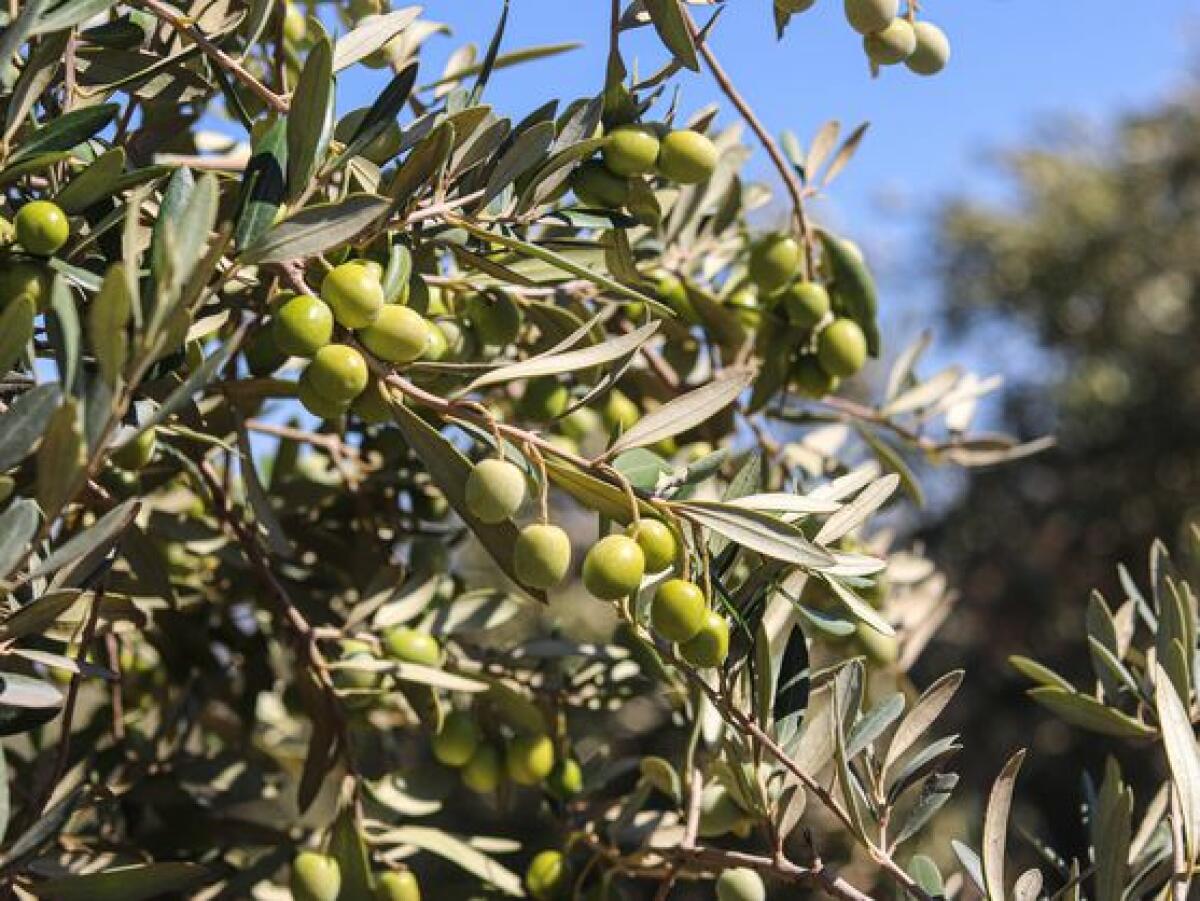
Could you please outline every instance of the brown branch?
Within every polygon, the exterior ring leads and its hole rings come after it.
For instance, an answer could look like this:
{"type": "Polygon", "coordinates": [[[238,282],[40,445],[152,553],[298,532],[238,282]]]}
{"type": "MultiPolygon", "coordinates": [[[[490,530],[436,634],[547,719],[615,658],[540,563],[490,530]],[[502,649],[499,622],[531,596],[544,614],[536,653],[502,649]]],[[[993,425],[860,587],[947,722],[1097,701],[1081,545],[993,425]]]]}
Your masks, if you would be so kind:
{"type": "Polygon", "coordinates": [[[167,25],[190,39],[217,65],[224,69],[240,81],[260,99],[276,112],[286,114],[289,109],[289,101],[271,90],[239,62],[207,38],[191,20],[159,0],[132,0],[133,4],[142,6],[167,25]]]}
{"type": "Polygon", "coordinates": [[[759,140],[778,172],[792,201],[793,215],[803,243],[808,278],[813,277],[812,246],[812,234],[804,208],[804,190],[796,173],[777,142],[759,119],[749,104],[739,92],[685,7],[681,5],[687,26],[699,51],[719,88],[735,108],[759,140]]]}

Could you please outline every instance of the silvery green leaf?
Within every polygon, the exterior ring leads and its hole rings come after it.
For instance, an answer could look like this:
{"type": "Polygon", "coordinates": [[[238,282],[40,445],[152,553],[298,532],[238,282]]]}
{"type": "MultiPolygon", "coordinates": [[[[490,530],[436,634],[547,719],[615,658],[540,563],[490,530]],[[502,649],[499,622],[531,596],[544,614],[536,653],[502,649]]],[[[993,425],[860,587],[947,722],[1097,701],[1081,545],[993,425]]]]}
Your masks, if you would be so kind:
{"type": "Polygon", "coordinates": [[[623,357],[634,352],[653,336],[658,330],[660,322],[652,322],[626,334],[593,346],[565,352],[536,357],[500,368],[484,374],[474,380],[459,393],[466,394],[487,386],[512,381],[581,370],[604,364],[623,357]]]}
{"type": "Polygon", "coordinates": [[[1036,901],[1040,896],[1043,884],[1043,878],[1041,873],[1038,869],[1034,868],[1026,871],[1019,876],[1014,885],[1012,892],[1013,901],[1036,901]]]}
{"type": "Polygon", "coordinates": [[[646,414],[629,429],[615,439],[606,453],[606,458],[632,447],[648,445],[679,434],[705,422],[734,402],[753,380],[754,370],[735,370],[731,369],[701,387],[679,396],[646,414]]]}
{"type": "Polygon", "coordinates": [[[388,200],[367,194],[354,194],[337,203],[311,205],[303,209],[274,226],[241,253],[241,260],[248,264],[272,263],[317,256],[332,247],[345,243],[357,235],[382,216],[388,208],[388,200]]]}
{"type": "Polygon", "coordinates": [[[14,501],[0,515],[0,581],[6,578],[24,557],[37,533],[40,520],[38,505],[34,501],[22,498],[14,501]]]}
{"type": "Polygon", "coordinates": [[[982,845],[982,861],[986,895],[989,901],[1006,901],[1004,876],[1008,822],[1016,778],[1026,753],[1022,750],[1014,754],[1005,765],[993,786],[986,809],[982,845]]]}
{"type": "Polygon", "coordinates": [[[1187,861],[1194,862],[1200,852],[1200,752],[1187,708],[1172,684],[1169,676],[1162,666],[1156,663],[1154,670],[1155,703],[1172,779],[1179,801],[1183,833],[1185,838],[1187,861]]]}
{"type": "Polygon", "coordinates": [[[720,502],[688,501],[674,505],[683,515],[739,545],[769,557],[808,568],[819,569],[835,562],[831,554],[811,543],[799,529],[770,515],[720,502]]]}
{"type": "Polygon", "coordinates": [[[355,28],[339,38],[334,48],[332,62],[332,72],[337,72],[347,68],[360,61],[383,47],[407,28],[420,14],[420,7],[413,6],[403,8],[383,15],[363,17],[355,28]]]}
{"type": "Polygon", "coordinates": [[[884,476],[865,488],[857,497],[828,518],[814,539],[818,544],[827,545],[832,543],[855,529],[883,505],[894,492],[900,480],[896,473],[884,476]]]}
{"type": "Polygon", "coordinates": [[[905,707],[905,699],[902,693],[897,692],[892,694],[873,707],[855,722],[847,738],[846,756],[852,760],[874,742],[903,714],[905,707]]]}
{"type": "Polygon", "coordinates": [[[883,769],[884,773],[935,723],[961,685],[964,677],[963,671],[957,670],[942,676],[921,695],[896,729],[884,760],[883,769]]]}
{"type": "Polygon", "coordinates": [[[58,407],[61,393],[60,386],[54,383],[47,383],[34,387],[17,397],[6,412],[0,415],[0,472],[9,469],[21,462],[42,435],[50,418],[58,407]]]}
{"type": "Polygon", "coordinates": [[[1122,901],[1128,880],[1133,796],[1131,789],[1123,783],[1118,763],[1111,757],[1107,760],[1105,778],[1100,790],[1091,827],[1091,834],[1096,863],[1095,888],[1097,901],[1122,901]]]}
{"type": "Polygon", "coordinates": [[[1146,739],[1155,736],[1155,730],[1141,722],[1117,710],[1106,706],[1087,695],[1052,686],[1044,686],[1028,690],[1029,696],[1069,723],[1101,734],[1130,739],[1146,739]]]}
{"type": "Polygon", "coordinates": [[[441,856],[454,865],[463,869],[509,896],[525,897],[520,877],[472,845],[455,836],[436,828],[408,825],[404,825],[386,832],[376,838],[377,842],[399,845],[407,845],[441,856]]]}

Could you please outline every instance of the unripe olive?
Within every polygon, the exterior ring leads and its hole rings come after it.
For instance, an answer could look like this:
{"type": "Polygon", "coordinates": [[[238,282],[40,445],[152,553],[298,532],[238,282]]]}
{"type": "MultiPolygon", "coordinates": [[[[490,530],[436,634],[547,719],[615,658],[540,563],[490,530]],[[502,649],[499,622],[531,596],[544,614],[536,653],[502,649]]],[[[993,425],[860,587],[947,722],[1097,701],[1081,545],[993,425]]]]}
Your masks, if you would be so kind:
{"type": "Polygon", "coordinates": [[[531,896],[538,901],[553,901],[563,895],[569,887],[570,877],[568,866],[564,856],[558,850],[545,850],[537,854],[530,863],[525,875],[525,883],[531,896]]]}
{"type": "Polygon", "coordinates": [[[819,283],[806,281],[796,281],[781,292],[781,299],[785,313],[792,324],[801,328],[811,328],[818,324],[827,314],[831,307],[830,297],[825,287],[819,283]]]}
{"type": "Polygon", "coordinates": [[[787,284],[796,272],[801,260],[801,249],[797,241],[788,235],[777,234],[767,236],[757,241],[751,248],[748,265],[749,275],[752,281],[765,293],[772,293],[787,284]]]}
{"type": "Polygon", "coordinates": [[[662,521],[655,519],[643,519],[631,525],[626,529],[626,534],[637,542],[644,555],[646,573],[653,574],[661,572],[675,563],[678,555],[678,545],[674,532],[662,521]]]}
{"type": "Polygon", "coordinates": [[[15,231],[10,220],[3,216],[0,216],[0,246],[4,246],[12,243],[15,239],[15,231]]]}
{"type": "Polygon", "coordinates": [[[762,878],[755,870],[747,868],[732,868],[721,873],[716,882],[716,892],[718,901],[766,901],[766,891],[762,878]]]}
{"type": "Polygon", "coordinates": [[[674,311],[686,322],[693,324],[699,322],[698,314],[688,295],[687,287],[681,278],[669,272],[662,275],[655,284],[655,294],[660,300],[674,311]]]}
{"type": "Polygon", "coordinates": [[[341,887],[340,867],[336,859],[330,856],[306,850],[295,857],[292,864],[291,889],[295,901],[337,901],[341,887]]]}
{"type": "Polygon", "coordinates": [[[386,390],[382,382],[376,378],[371,378],[362,393],[355,398],[351,405],[352,411],[369,424],[381,424],[393,421],[392,405],[390,399],[391,395],[386,390]]]}
{"type": "Polygon", "coordinates": [[[570,404],[570,393],[567,387],[550,376],[528,380],[518,404],[518,409],[522,417],[532,421],[542,422],[555,419],[563,414],[570,404]]]}
{"type": "Polygon", "coordinates": [[[503,346],[510,344],[518,337],[523,319],[520,308],[507,294],[499,293],[480,294],[468,296],[465,307],[466,314],[481,342],[486,345],[503,346]]]}
{"type": "MultiPolygon", "coordinates": [[[[382,673],[378,670],[347,668],[338,668],[333,671],[333,680],[336,687],[348,690],[371,690],[379,687],[382,680],[382,673]]],[[[341,660],[351,661],[356,660],[363,661],[374,660],[374,653],[367,643],[354,640],[347,640],[340,643],[339,650],[341,660]]]]}
{"type": "Polygon", "coordinates": [[[865,623],[860,622],[856,627],[855,639],[868,659],[882,666],[890,666],[896,663],[899,657],[899,642],[895,635],[884,635],[865,623]]]}
{"type": "Polygon", "coordinates": [[[135,471],[145,468],[153,458],[156,448],[156,429],[152,427],[141,432],[125,443],[112,454],[111,459],[118,466],[126,470],[135,471]]]}
{"type": "Polygon", "coordinates": [[[723,835],[736,829],[746,818],[746,814],[724,787],[719,784],[713,784],[706,787],[701,793],[698,835],[708,838],[723,835]]]}
{"type": "Polygon", "coordinates": [[[603,427],[602,418],[599,413],[588,407],[579,407],[559,420],[558,424],[564,435],[578,442],[584,442],[597,433],[603,427]]]}
{"type": "Polygon", "coordinates": [[[0,310],[19,298],[26,297],[40,310],[45,310],[49,301],[52,276],[45,266],[40,263],[26,260],[14,260],[8,259],[0,262],[0,310]]]}
{"type": "Polygon", "coordinates": [[[57,204],[42,199],[25,204],[18,211],[13,222],[16,239],[27,252],[40,256],[49,256],[61,248],[70,236],[70,225],[67,216],[57,204]]]}
{"type": "Polygon", "coordinates": [[[310,367],[302,373],[297,385],[297,395],[299,400],[308,412],[317,417],[328,420],[336,420],[347,412],[349,408],[349,402],[331,400],[323,395],[313,384],[309,374],[310,367]]]}
{"type": "Polygon", "coordinates": [[[583,776],[579,763],[571,757],[567,757],[558,761],[547,780],[547,788],[558,798],[564,800],[578,795],[583,789],[583,776]]]}
{"type": "Polygon", "coordinates": [[[382,282],[385,274],[385,270],[382,264],[377,260],[369,258],[362,258],[355,261],[364,267],[371,273],[373,277],[382,282]]]}
{"type": "Polygon", "coordinates": [[[524,500],[526,489],[525,475],[517,466],[507,461],[493,458],[484,460],[475,465],[468,477],[465,488],[465,500],[468,510],[483,523],[495,524],[511,517],[519,510],[524,500]]]}
{"type": "Polygon", "coordinates": [[[861,329],[853,320],[843,318],[835,320],[818,335],[817,358],[822,368],[829,374],[844,378],[855,374],[864,366],[867,355],[867,341],[861,329]]]}
{"type": "Polygon", "coordinates": [[[575,171],[571,180],[572,188],[580,203],[587,207],[602,209],[614,209],[622,207],[628,202],[630,194],[630,185],[628,180],[613,173],[599,161],[588,161],[579,166],[575,171]]]}
{"type": "Polygon", "coordinates": [[[513,567],[518,580],[527,587],[539,590],[546,590],[561,584],[569,571],[571,559],[571,545],[567,533],[559,527],[548,524],[534,523],[522,529],[515,543],[513,555],[513,567]]]}
{"type": "Polygon", "coordinates": [[[354,348],[344,344],[329,344],[319,349],[314,355],[311,363],[305,371],[313,387],[326,398],[334,402],[347,404],[363,392],[367,385],[370,373],[362,354],[354,348]]]}
{"type": "Polygon", "coordinates": [[[607,394],[600,412],[603,423],[610,432],[617,431],[623,432],[629,430],[640,418],[641,412],[636,404],[622,392],[614,389],[607,394]]]}
{"type": "Polygon", "coordinates": [[[374,893],[376,901],[421,901],[421,893],[419,883],[415,875],[410,871],[405,871],[383,873],[377,877],[374,893]]]}
{"type": "Polygon", "coordinates": [[[449,512],[449,504],[443,492],[436,487],[430,486],[424,490],[412,494],[412,507],[414,515],[423,520],[436,521],[444,519],[449,512]]]}
{"type": "Polygon", "coordinates": [[[636,541],[623,535],[610,535],[603,538],[589,550],[583,562],[582,579],[585,587],[594,596],[603,600],[616,600],[633,594],[640,585],[645,569],[645,556],[636,541]]]}
{"type": "Polygon", "coordinates": [[[729,647],[729,627],[724,618],[715,611],[709,610],[706,614],[700,628],[692,638],[680,645],[679,652],[684,659],[694,666],[700,668],[721,666],[727,656],[729,647]]]}
{"type": "Polygon", "coordinates": [[[278,347],[275,341],[273,327],[266,327],[255,332],[246,343],[244,350],[247,368],[252,376],[259,377],[266,377],[275,371],[286,361],[287,357],[278,347]]]}
{"type": "Polygon", "coordinates": [[[823,398],[836,391],[840,383],[839,378],[826,372],[819,363],[815,355],[804,355],[798,359],[793,369],[792,374],[797,390],[804,396],[815,399],[823,398]]]}
{"type": "Polygon", "coordinates": [[[725,299],[725,304],[733,309],[738,320],[746,329],[754,329],[758,327],[761,320],[761,316],[758,293],[754,287],[747,285],[736,290],[725,299]]]}
{"type": "Polygon", "coordinates": [[[855,30],[865,35],[882,30],[899,15],[899,0],[845,0],[844,5],[846,19],[855,30]]]}
{"type": "Polygon", "coordinates": [[[707,180],[715,170],[718,159],[718,151],[714,143],[706,136],[695,131],[686,129],[669,132],[662,140],[657,163],[658,170],[666,179],[682,184],[695,184],[707,180]]]}
{"type": "Polygon", "coordinates": [[[436,759],[444,765],[454,767],[462,767],[472,758],[479,744],[479,735],[472,716],[464,711],[454,711],[446,716],[440,731],[431,738],[431,749],[436,759]]]}
{"type": "Polygon", "coordinates": [[[708,608],[703,591],[694,583],[681,579],[671,579],[661,583],[654,596],[651,608],[651,620],[654,630],[666,640],[679,643],[686,642],[695,637],[706,623],[708,608]]]}
{"type": "Polygon", "coordinates": [[[519,735],[509,743],[506,753],[506,767],[509,777],[518,784],[529,786],[538,784],[551,773],[556,759],[552,740],[547,735],[519,735]]]}
{"type": "Polygon", "coordinates": [[[388,657],[401,662],[413,663],[433,667],[439,666],[441,661],[441,649],[436,639],[428,633],[410,627],[398,626],[386,631],[382,638],[383,650],[388,657]]]}
{"type": "MultiPolygon", "coordinates": [[[[382,132],[361,148],[358,152],[362,157],[382,167],[399,153],[403,145],[402,131],[398,122],[392,119],[386,125],[382,132]]],[[[349,112],[337,123],[334,135],[335,139],[344,145],[350,142],[366,116],[368,108],[361,108],[349,112]]]]}
{"type": "Polygon", "coordinates": [[[347,328],[354,329],[364,328],[374,322],[384,305],[385,298],[382,286],[368,268],[357,262],[339,264],[324,277],[320,289],[321,298],[332,308],[336,321],[347,328]]]}
{"type": "Polygon", "coordinates": [[[297,44],[304,40],[307,34],[307,23],[305,13],[294,4],[290,2],[286,4],[283,25],[284,37],[290,43],[297,44]]]}
{"type": "Polygon", "coordinates": [[[471,790],[481,794],[493,793],[499,786],[502,778],[502,762],[499,752],[490,744],[481,744],[461,771],[462,782],[471,790]]]}
{"type": "Polygon", "coordinates": [[[383,361],[394,363],[409,363],[420,358],[427,350],[431,325],[422,315],[407,307],[390,304],[384,306],[374,322],[358,332],[358,336],[364,346],[383,361]]]}
{"type": "Polygon", "coordinates": [[[878,65],[893,65],[904,61],[916,50],[917,40],[915,31],[911,23],[905,18],[897,17],[884,30],[864,36],[864,47],[869,58],[878,65]]]}
{"type": "Polygon", "coordinates": [[[905,61],[906,66],[914,73],[927,76],[939,73],[948,63],[951,53],[950,43],[944,31],[930,22],[920,21],[915,24],[916,46],[912,53],[905,61]]]}
{"type": "Polygon", "coordinates": [[[659,155],[660,145],[656,134],[646,126],[630,125],[614,129],[606,138],[601,152],[604,165],[615,175],[626,177],[644,174],[652,170],[659,155]]]}
{"type": "Polygon", "coordinates": [[[309,358],[332,340],[334,321],[333,313],[329,306],[319,298],[301,293],[285,301],[273,314],[272,333],[276,347],[284,354],[309,358]]]}

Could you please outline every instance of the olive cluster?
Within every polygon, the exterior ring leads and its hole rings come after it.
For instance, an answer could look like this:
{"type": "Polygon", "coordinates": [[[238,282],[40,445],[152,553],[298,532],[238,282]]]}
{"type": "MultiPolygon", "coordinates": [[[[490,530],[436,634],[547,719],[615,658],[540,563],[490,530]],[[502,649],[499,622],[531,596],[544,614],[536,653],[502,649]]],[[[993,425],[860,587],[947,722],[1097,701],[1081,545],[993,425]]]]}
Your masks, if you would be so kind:
{"type": "Polygon", "coordinates": [[[65,212],[55,203],[45,200],[34,200],[22,206],[17,212],[12,223],[0,217],[0,244],[4,248],[0,260],[0,311],[16,301],[28,303],[32,311],[45,311],[50,301],[51,272],[46,261],[65,245],[70,235],[70,222],[65,212]]]}
{"type": "Polygon", "coordinates": [[[750,248],[748,274],[751,285],[742,289],[741,306],[757,305],[796,333],[796,344],[800,349],[793,362],[792,379],[798,390],[806,396],[818,398],[836,391],[841,379],[855,375],[865,364],[868,352],[867,340],[861,327],[852,319],[838,313],[829,289],[820,281],[807,279],[800,274],[802,249],[798,241],[789,235],[773,234],[760,239],[750,248]],[[748,291],[754,300],[744,297],[748,291]]]}
{"type": "MultiPolygon", "coordinates": [[[[336,901],[341,896],[342,880],[340,865],[335,857],[314,851],[304,851],[297,855],[292,862],[291,889],[294,901],[336,901]]],[[[375,874],[374,901],[421,901],[420,885],[415,875],[410,870],[397,870],[375,874]]]]}
{"type": "MultiPolygon", "coordinates": [[[[630,525],[623,534],[606,535],[588,550],[582,565],[582,582],[596,599],[618,601],[636,594],[645,576],[660,574],[677,565],[681,551],[674,531],[659,519],[643,518],[630,525]]],[[[724,662],[729,647],[729,629],[726,620],[709,606],[704,593],[696,584],[679,577],[664,581],[655,592],[651,609],[651,622],[658,636],[679,646],[679,654],[695,667],[717,667],[724,662]]],[[[513,550],[513,569],[519,581],[531,589],[544,590],[560,585],[569,572],[572,554],[569,536],[560,527],[540,521],[522,528],[513,550]]],[[[492,525],[511,518],[520,510],[526,495],[526,477],[519,467],[506,459],[481,460],[472,470],[466,484],[466,504],[472,516],[492,525]]]]}
{"type": "Polygon", "coordinates": [[[707,136],[691,129],[667,130],[664,126],[649,124],[627,124],[615,128],[605,137],[599,158],[584,162],[573,174],[571,185],[578,200],[586,206],[602,209],[618,209],[629,205],[633,195],[634,181],[656,173],[667,181],[679,184],[696,184],[706,181],[715,169],[719,155],[717,147],[707,136]]]}
{"type": "Polygon", "coordinates": [[[272,299],[270,323],[256,335],[247,350],[248,365],[254,374],[267,374],[289,357],[308,359],[297,386],[299,400],[310,413],[325,419],[337,419],[352,409],[368,423],[390,420],[389,404],[384,387],[372,377],[364,355],[357,347],[334,339],[337,326],[354,333],[359,343],[383,362],[404,365],[425,357],[436,347],[440,332],[418,311],[405,305],[406,292],[388,302],[382,284],[383,267],[372,259],[346,261],[332,268],[322,279],[319,294],[282,292],[272,299]]]}
{"type": "MultiPolygon", "coordinates": [[[[869,59],[877,66],[888,66],[903,63],[914,73],[925,76],[935,75],[944,69],[950,58],[950,43],[944,31],[932,23],[916,20],[912,3],[907,15],[901,16],[899,0],[844,0],[845,16],[853,29],[863,35],[864,49],[869,59]]],[[[774,0],[776,7],[787,13],[798,13],[806,11],[815,5],[816,0],[774,0]]]]}

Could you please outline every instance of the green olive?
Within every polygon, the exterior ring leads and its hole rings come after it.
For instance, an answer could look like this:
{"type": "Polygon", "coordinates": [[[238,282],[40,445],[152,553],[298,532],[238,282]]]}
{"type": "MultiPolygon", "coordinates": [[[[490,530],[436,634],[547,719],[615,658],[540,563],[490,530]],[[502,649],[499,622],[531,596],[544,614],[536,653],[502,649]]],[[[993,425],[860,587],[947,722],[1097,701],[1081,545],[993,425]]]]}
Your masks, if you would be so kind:
{"type": "Polygon", "coordinates": [[[801,249],[796,240],[787,235],[775,234],[760,239],[751,247],[748,264],[749,276],[761,291],[770,294],[787,284],[797,271],[801,258],[801,249]]]}
{"type": "Polygon", "coordinates": [[[845,15],[852,28],[864,35],[880,31],[899,15],[899,0],[844,0],[845,15]]]}
{"type": "Polygon", "coordinates": [[[309,851],[304,851],[297,855],[292,862],[291,887],[293,898],[297,901],[337,901],[341,888],[341,877],[339,864],[336,859],[330,856],[309,851]]]}
{"type": "Polygon", "coordinates": [[[483,345],[496,346],[505,346],[514,342],[519,334],[523,319],[520,307],[504,292],[477,293],[467,298],[465,309],[466,315],[483,345]]]}
{"type": "Polygon", "coordinates": [[[815,399],[823,398],[835,392],[840,384],[840,380],[837,376],[831,375],[824,370],[815,355],[804,355],[799,357],[792,371],[792,376],[797,389],[804,396],[815,399]]]}
{"type": "Polygon", "coordinates": [[[444,765],[454,767],[462,767],[470,760],[479,744],[479,734],[472,716],[464,711],[454,711],[446,716],[441,729],[431,740],[431,748],[436,759],[444,765]]]}
{"type": "Polygon", "coordinates": [[[398,626],[387,630],[382,637],[383,650],[387,656],[400,662],[413,663],[436,668],[441,662],[441,649],[436,639],[430,634],[410,627],[398,626]]]}
{"type": "Polygon", "coordinates": [[[558,761],[547,779],[547,787],[553,795],[564,801],[583,792],[583,775],[579,763],[571,757],[565,757],[558,761]]]}
{"type": "Polygon", "coordinates": [[[351,409],[365,422],[369,424],[382,424],[394,421],[391,396],[379,379],[371,378],[362,393],[355,398],[351,405],[351,409]]]}
{"type": "Polygon", "coordinates": [[[316,389],[310,377],[311,366],[302,373],[298,383],[298,398],[307,411],[318,418],[329,420],[336,420],[345,414],[349,408],[349,402],[337,401],[329,399],[316,389]]]}
{"type": "Polygon", "coordinates": [[[731,868],[721,873],[716,882],[716,893],[718,901],[766,901],[766,889],[762,879],[757,871],[747,868],[731,868]]]}
{"type": "Polygon", "coordinates": [[[357,262],[339,264],[325,276],[321,285],[321,297],[332,309],[337,322],[347,328],[354,329],[364,328],[375,321],[384,305],[384,294],[382,286],[369,269],[357,262]]]}
{"type": "Polygon", "coordinates": [[[156,450],[156,430],[153,426],[140,432],[115,451],[111,457],[113,463],[122,468],[129,471],[137,471],[146,467],[152,460],[156,450]]]}
{"type": "Polygon", "coordinates": [[[272,332],[275,345],[282,353],[293,356],[311,357],[333,339],[334,315],[329,306],[319,298],[311,295],[301,294],[286,300],[275,312],[272,319],[272,332]]]}
{"type": "Polygon", "coordinates": [[[16,239],[27,252],[39,256],[48,256],[53,254],[65,244],[70,234],[70,225],[67,216],[57,204],[42,199],[25,204],[18,211],[13,222],[16,239]]]}
{"type": "Polygon", "coordinates": [[[493,793],[500,785],[503,774],[501,756],[492,744],[481,744],[461,771],[462,782],[471,790],[481,794],[493,793]]]}
{"type": "Polygon", "coordinates": [[[555,760],[555,754],[552,740],[547,735],[518,735],[510,741],[506,753],[506,767],[509,777],[518,784],[529,786],[538,784],[552,772],[555,760]]]}
{"type": "Polygon", "coordinates": [[[4,309],[8,304],[21,297],[26,297],[33,302],[37,309],[45,311],[49,302],[52,277],[47,268],[39,262],[24,260],[2,259],[0,263],[0,310],[4,309]]]}
{"type": "Polygon", "coordinates": [[[515,543],[513,555],[513,567],[518,580],[527,587],[538,590],[546,590],[561,584],[570,569],[571,555],[571,544],[566,532],[554,525],[535,523],[522,528],[515,543]]]}
{"type": "Polygon", "coordinates": [[[313,388],[332,402],[348,404],[366,389],[370,375],[367,365],[361,353],[353,347],[341,344],[328,344],[317,351],[305,372],[313,388]]]}
{"type": "Polygon", "coordinates": [[[614,209],[622,207],[628,202],[630,195],[630,184],[628,180],[613,173],[599,161],[588,161],[579,166],[575,171],[571,180],[572,188],[580,203],[587,207],[602,209],[614,209]]]}
{"type": "Polygon", "coordinates": [[[307,20],[304,12],[293,3],[286,3],[283,24],[284,37],[289,43],[297,44],[303,41],[307,35],[307,20]]]}
{"type": "Polygon", "coordinates": [[[534,856],[526,871],[525,883],[531,897],[539,901],[553,901],[566,893],[570,883],[570,875],[568,865],[562,853],[556,850],[545,850],[534,856]]]}
{"type": "Polygon", "coordinates": [[[420,358],[427,350],[431,325],[422,315],[405,306],[389,304],[383,307],[375,321],[358,332],[358,336],[364,346],[382,360],[392,363],[410,363],[420,358]]]}
{"type": "Polygon", "coordinates": [[[510,518],[519,510],[524,500],[526,491],[526,478],[520,468],[508,461],[497,459],[486,459],[475,465],[468,477],[465,488],[465,503],[471,514],[484,523],[495,524],[510,518]]]}
{"type": "Polygon", "coordinates": [[[694,638],[706,624],[708,607],[703,591],[694,583],[681,579],[671,579],[661,583],[654,596],[651,608],[651,620],[654,630],[666,640],[678,643],[686,642],[694,638]]]}
{"type": "Polygon", "coordinates": [[[656,519],[643,519],[631,525],[626,529],[626,535],[634,539],[642,550],[645,560],[645,573],[654,574],[661,572],[674,564],[677,558],[679,549],[675,534],[665,523],[656,519]]]}
{"type": "Polygon", "coordinates": [[[409,870],[389,872],[377,876],[374,893],[376,901],[421,901],[421,892],[419,883],[415,875],[409,870]]]}
{"type": "Polygon", "coordinates": [[[280,350],[275,340],[273,326],[268,326],[255,332],[246,343],[244,351],[247,368],[251,375],[261,378],[269,375],[276,371],[287,359],[287,355],[280,350]]]}
{"type": "Polygon", "coordinates": [[[603,600],[615,600],[636,593],[645,572],[645,555],[636,541],[623,535],[610,535],[603,538],[589,550],[583,562],[582,577],[584,585],[593,596],[603,600]]]}
{"type": "Polygon", "coordinates": [[[797,281],[785,288],[779,296],[788,319],[792,324],[800,328],[812,328],[824,319],[831,307],[830,297],[825,287],[819,283],[806,281],[797,281]]]}
{"type": "Polygon", "coordinates": [[[864,47],[869,58],[878,65],[895,65],[908,59],[916,49],[917,43],[916,33],[911,23],[905,18],[897,17],[884,30],[864,36],[864,47]]]}
{"type": "Polygon", "coordinates": [[[563,417],[557,423],[565,436],[581,443],[586,441],[601,430],[604,426],[600,414],[588,407],[579,407],[563,417]]]}
{"type": "Polygon", "coordinates": [[[543,422],[555,419],[562,415],[570,404],[570,392],[567,387],[552,377],[548,376],[529,380],[518,403],[518,411],[523,418],[537,422],[543,422]]]}
{"type": "Polygon", "coordinates": [[[677,130],[669,133],[663,138],[657,162],[658,171],[668,180],[683,184],[696,184],[707,180],[715,170],[719,155],[716,146],[708,137],[693,130],[677,130]]]}
{"type": "Polygon", "coordinates": [[[916,47],[905,61],[905,65],[914,73],[927,76],[936,74],[943,70],[950,59],[951,51],[949,40],[943,30],[929,22],[921,21],[914,25],[916,37],[916,47]]]}
{"type": "Polygon", "coordinates": [[[606,138],[601,152],[604,165],[616,176],[626,177],[644,174],[653,169],[660,150],[660,142],[652,129],[637,124],[615,128],[606,138]]]}
{"type": "Polygon", "coordinates": [[[719,784],[712,784],[702,790],[700,801],[699,836],[708,838],[720,836],[736,830],[746,819],[746,814],[725,787],[719,784]]]}
{"type": "Polygon", "coordinates": [[[680,645],[679,652],[686,661],[698,668],[718,667],[723,663],[728,653],[729,645],[729,627],[724,618],[717,611],[709,610],[695,635],[689,640],[680,645]]]}
{"type": "Polygon", "coordinates": [[[600,410],[600,414],[605,427],[611,432],[626,432],[640,419],[641,412],[637,405],[621,391],[614,389],[608,393],[600,410]]]}
{"type": "Polygon", "coordinates": [[[867,355],[867,341],[861,329],[853,320],[843,318],[834,321],[819,334],[817,348],[817,358],[822,368],[829,374],[843,378],[856,374],[864,366],[867,355]]]}

